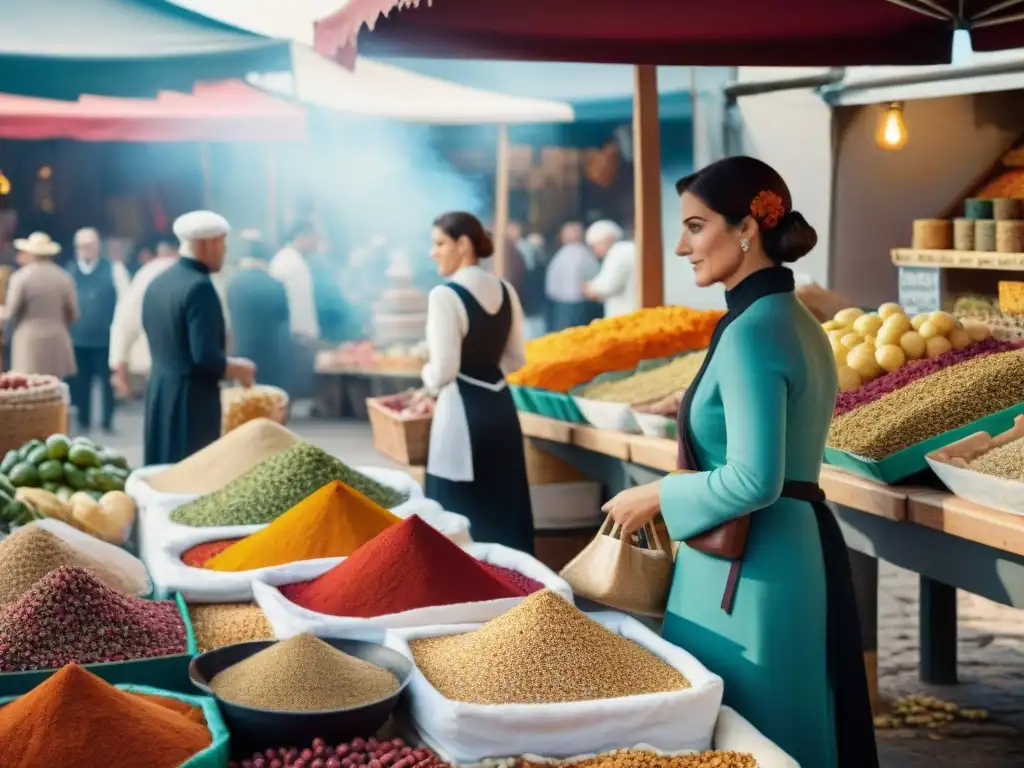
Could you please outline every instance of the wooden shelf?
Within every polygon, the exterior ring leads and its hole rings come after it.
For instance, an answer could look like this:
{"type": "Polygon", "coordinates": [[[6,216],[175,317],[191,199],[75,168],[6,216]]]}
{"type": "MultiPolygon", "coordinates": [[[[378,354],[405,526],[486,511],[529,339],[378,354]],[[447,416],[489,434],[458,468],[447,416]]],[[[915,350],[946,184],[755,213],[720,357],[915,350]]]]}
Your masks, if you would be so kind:
{"type": "Polygon", "coordinates": [[[891,251],[892,263],[897,266],[960,269],[970,269],[1024,271],[1024,253],[1008,253],[973,251],[943,250],[926,250],[910,248],[896,248],[891,251]]]}
{"type": "Polygon", "coordinates": [[[897,486],[888,486],[853,474],[831,466],[823,466],[818,482],[830,502],[899,522],[908,518],[908,496],[907,489],[897,486]]]}
{"type": "Polygon", "coordinates": [[[908,505],[908,519],[912,522],[996,549],[1024,556],[1024,517],[990,509],[945,492],[923,491],[910,494],[908,505]]]}
{"type": "Polygon", "coordinates": [[[560,421],[529,413],[519,412],[519,420],[524,437],[529,437],[567,444],[571,444],[573,425],[566,422],[560,421]]]}
{"type": "Polygon", "coordinates": [[[677,461],[678,445],[675,440],[642,436],[632,436],[630,460],[634,463],[666,472],[670,472],[676,469],[677,461]]]}
{"type": "Polygon", "coordinates": [[[590,451],[613,457],[624,461],[629,460],[631,451],[631,442],[634,436],[621,432],[610,430],[603,430],[588,426],[574,425],[572,433],[572,444],[590,451]]]}

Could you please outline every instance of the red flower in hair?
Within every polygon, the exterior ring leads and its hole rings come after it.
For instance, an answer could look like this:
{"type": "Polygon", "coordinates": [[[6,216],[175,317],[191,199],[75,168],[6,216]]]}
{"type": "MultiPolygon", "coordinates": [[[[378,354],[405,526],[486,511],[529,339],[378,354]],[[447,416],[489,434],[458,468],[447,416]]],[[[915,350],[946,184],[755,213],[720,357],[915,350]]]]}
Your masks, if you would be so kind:
{"type": "Polygon", "coordinates": [[[769,190],[763,190],[753,199],[750,205],[751,214],[759,223],[762,229],[771,229],[775,227],[786,211],[782,198],[777,194],[769,190]]]}

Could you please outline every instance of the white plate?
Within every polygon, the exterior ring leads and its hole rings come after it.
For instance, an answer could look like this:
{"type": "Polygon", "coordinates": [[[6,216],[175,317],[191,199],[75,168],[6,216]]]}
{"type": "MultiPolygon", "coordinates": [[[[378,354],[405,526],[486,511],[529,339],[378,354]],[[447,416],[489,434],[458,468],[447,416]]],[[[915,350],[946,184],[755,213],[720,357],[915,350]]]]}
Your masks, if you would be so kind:
{"type": "Polygon", "coordinates": [[[649,437],[670,439],[673,435],[671,430],[676,420],[664,416],[642,412],[632,409],[632,414],[644,435],[649,437]]]}
{"type": "Polygon", "coordinates": [[[1016,515],[1024,516],[1024,482],[989,475],[936,460],[926,455],[926,461],[939,478],[954,495],[983,506],[1016,515]]]}
{"type": "Polygon", "coordinates": [[[633,415],[632,409],[628,404],[590,400],[580,397],[573,397],[574,401],[587,421],[596,428],[617,431],[634,434],[639,434],[642,430],[633,415]]]}

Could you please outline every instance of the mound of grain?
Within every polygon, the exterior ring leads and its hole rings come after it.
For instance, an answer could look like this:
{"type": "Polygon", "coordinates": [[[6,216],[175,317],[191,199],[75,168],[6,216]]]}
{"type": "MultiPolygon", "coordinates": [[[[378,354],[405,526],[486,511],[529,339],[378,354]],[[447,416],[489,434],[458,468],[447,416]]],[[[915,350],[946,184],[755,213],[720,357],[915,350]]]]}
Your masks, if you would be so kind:
{"type": "Polygon", "coordinates": [[[387,670],[339,651],[310,634],[302,634],[287,640],[276,643],[216,675],[209,685],[220,698],[242,706],[285,712],[314,712],[356,707],[386,698],[398,691],[399,683],[395,676],[387,670]]]}
{"type": "Polygon", "coordinates": [[[218,490],[264,461],[301,442],[299,437],[285,427],[267,418],[257,418],[240,426],[208,446],[149,479],[148,484],[157,491],[168,493],[184,493],[205,494],[218,490]]]}
{"type": "Polygon", "coordinates": [[[1024,401],[1024,352],[1016,350],[971,358],[929,375],[833,419],[827,443],[831,447],[877,461],[916,444],[971,423],[1024,401]]]}
{"type": "Polygon", "coordinates": [[[993,449],[971,461],[968,466],[975,471],[1009,480],[1024,481],[1024,438],[1019,438],[1008,443],[993,449]]]}
{"type": "Polygon", "coordinates": [[[589,385],[582,393],[583,398],[599,401],[623,403],[634,405],[655,401],[684,390],[690,386],[700,369],[707,355],[707,350],[684,355],[656,368],[635,373],[628,377],[613,381],[606,381],[589,385]]]}
{"type": "Polygon", "coordinates": [[[416,665],[434,687],[448,699],[481,704],[531,704],[594,700],[681,690],[691,687],[684,676],[645,648],[609,630],[555,594],[546,590],[532,595],[510,611],[468,633],[415,640],[410,643],[416,665]]]}
{"type": "Polygon", "coordinates": [[[198,647],[200,653],[238,643],[269,639],[273,639],[273,630],[266,616],[258,606],[250,603],[241,604],[211,604],[189,605],[189,614],[198,647]]]}
{"type": "Polygon", "coordinates": [[[16,601],[48,573],[64,566],[73,566],[87,570],[105,585],[127,595],[138,595],[145,591],[147,585],[139,582],[113,564],[106,564],[75,548],[45,529],[31,525],[17,530],[0,543],[0,608],[16,601]]]}

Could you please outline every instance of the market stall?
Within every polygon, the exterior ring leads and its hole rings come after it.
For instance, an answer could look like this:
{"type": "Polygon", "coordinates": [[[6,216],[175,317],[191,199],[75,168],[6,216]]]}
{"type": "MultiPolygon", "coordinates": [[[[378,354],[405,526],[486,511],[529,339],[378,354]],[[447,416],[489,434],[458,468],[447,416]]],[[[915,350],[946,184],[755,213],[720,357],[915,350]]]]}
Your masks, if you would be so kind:
{"type": "Polygon", "coordinates": [[[561,764],[618,765],[634,759],[654,759],[667,768],[693,768],[710,764],[736,768],[793,768],[794,762],[722,703],[722,680],[683,649],[669,645],[637,620],[616,611],[581,611],[567,582],[529,555],[498,546],[472,543],[458,517],[433,506],[403,474],[348,466],[268,419],[254,419],[226,432],[218,441],[175,465],[127,471],[121,457],[85,439],[41,434],[4,455],[0,483],[17,497],[3,504],[19,514],[0,543],[0,695],[0,738],[7,767],[30,768],[72,753],[80,766],[116,756],[124,768],[173,768],[180,765],[308,768],[379,763],[411,768],[499,760],[505,765],[561,764]],[[39,730],[54,717],[72,729],[39,730]]]}

